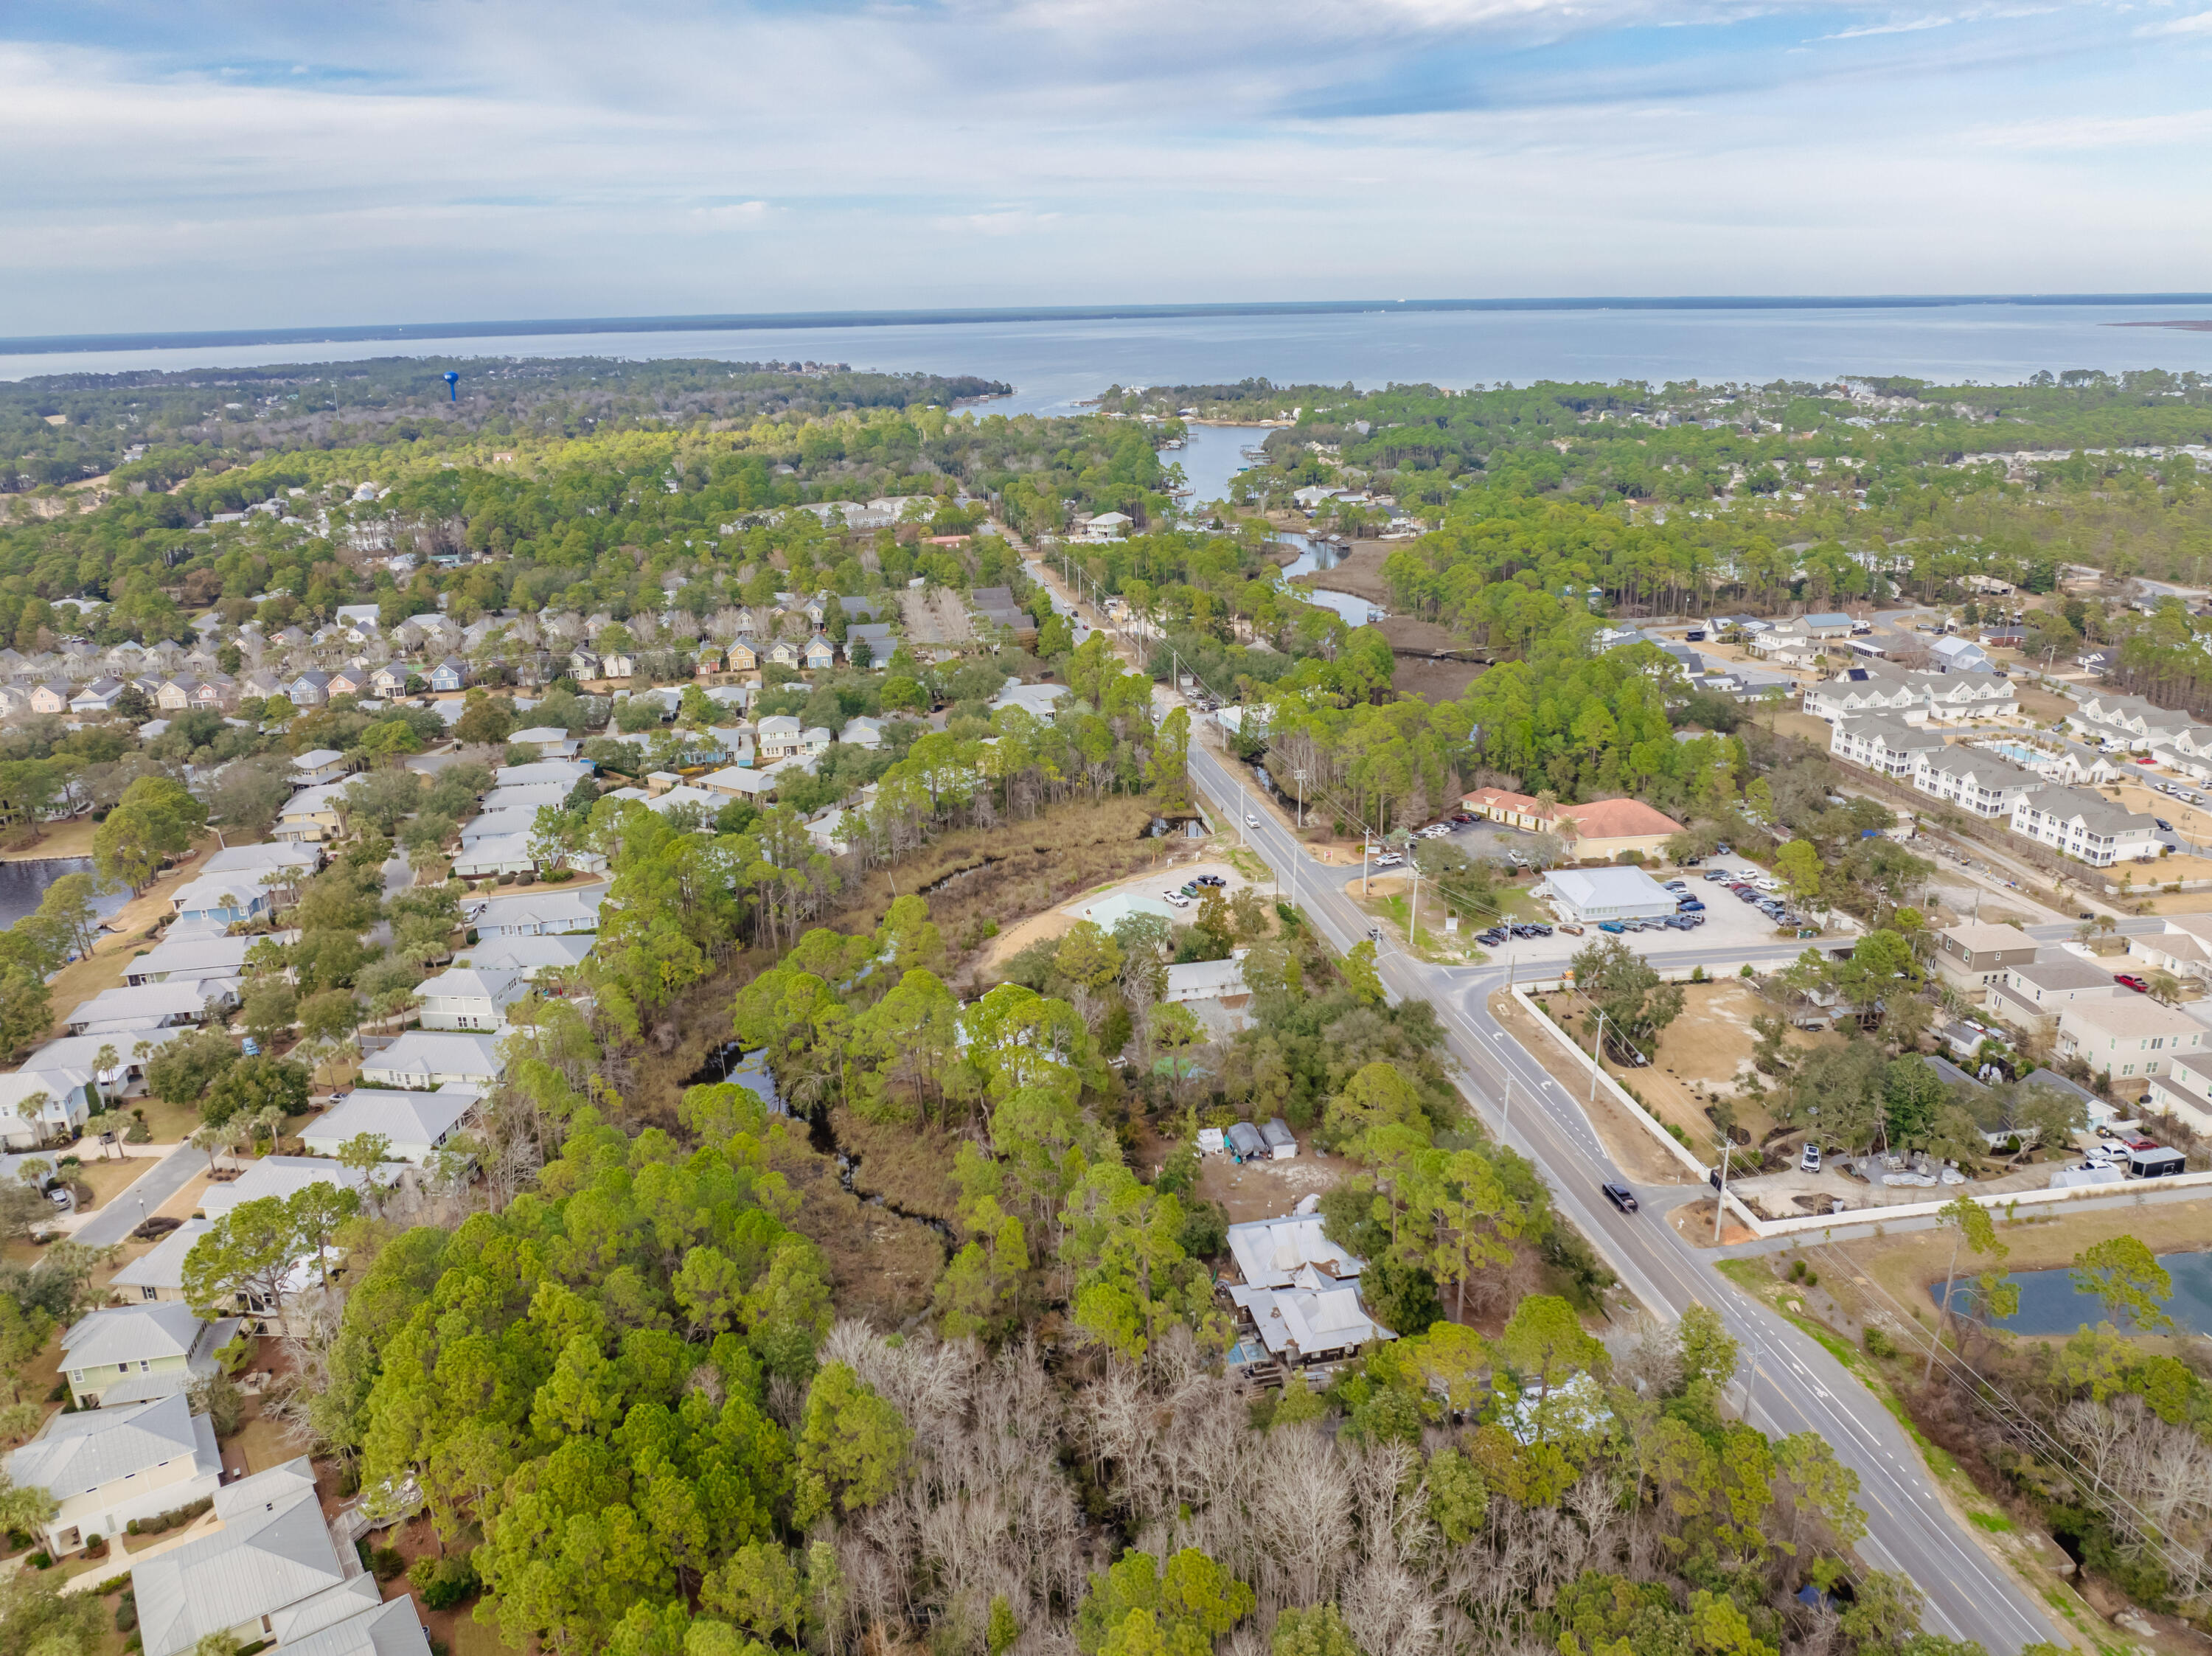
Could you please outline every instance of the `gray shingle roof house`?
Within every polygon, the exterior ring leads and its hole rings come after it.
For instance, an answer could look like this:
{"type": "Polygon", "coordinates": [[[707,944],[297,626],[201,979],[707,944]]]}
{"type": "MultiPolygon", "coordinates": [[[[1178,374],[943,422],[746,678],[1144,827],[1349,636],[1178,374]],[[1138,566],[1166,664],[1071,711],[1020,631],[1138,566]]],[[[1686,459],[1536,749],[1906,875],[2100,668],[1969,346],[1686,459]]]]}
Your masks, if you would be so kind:
{"type": "Polygon", "coordinates": [[[428,1656],[428,1646],[408,1598],[380,1603],[374,1578],[362,1573],[349,1550],[341,1551],[321,1511],[310,1463],[303,1457],[241,1480],[215,1493],[215,1511],[222,1527],[136,1565],[131,1573],[145,1656],[181,1656],[208,1635],[227,1631],[246,1643],[275,1642],[288,1652],[313,1652],[318,1656],[428,1656]]]}

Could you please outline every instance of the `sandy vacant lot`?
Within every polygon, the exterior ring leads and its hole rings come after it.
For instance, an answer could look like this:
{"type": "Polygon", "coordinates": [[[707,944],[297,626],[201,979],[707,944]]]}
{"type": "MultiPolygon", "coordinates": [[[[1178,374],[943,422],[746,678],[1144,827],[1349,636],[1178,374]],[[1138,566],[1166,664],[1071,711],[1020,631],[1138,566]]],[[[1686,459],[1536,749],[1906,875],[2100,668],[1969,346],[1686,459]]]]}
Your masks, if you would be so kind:
{"type": "MultiPolygon", "coordinates": [[[[1120,892],[1158,898],[1165,889],[1179,889],[1202,873],[1223,878],[1224,896],[1248,884],[1258,884],[1265,895],[1274,889],[1270,883],[1251,881],[1224,858],[1212,854],[1212,842],[1200,842],[1193,852],[1170,857],[1157,869],[1090,890],[1065,905],[1030,917],[1003,930],[993,942],[983,965],[986,970],[997,966],[1036,941],[1062,936],[1079,921],[1083,909],[1120,892]]],[[[1186,923],[1196,917],[1195,901],[1188,909],[1178,911],[1178,919],[1186,923]]]]}

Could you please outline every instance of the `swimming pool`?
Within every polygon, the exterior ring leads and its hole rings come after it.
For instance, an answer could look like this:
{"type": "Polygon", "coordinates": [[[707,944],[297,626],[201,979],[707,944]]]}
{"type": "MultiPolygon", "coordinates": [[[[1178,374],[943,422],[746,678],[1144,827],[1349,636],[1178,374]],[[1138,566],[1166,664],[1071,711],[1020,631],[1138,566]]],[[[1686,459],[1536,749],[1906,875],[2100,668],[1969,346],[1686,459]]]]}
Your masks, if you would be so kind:
{"type": "Polygon", "coordinates": [[[2042,765],[2049,762],[2051,755],[2021,743],[2011,741],[1993,741],[1980,745],[2027,768],[2038,769],[2042,765]]]}

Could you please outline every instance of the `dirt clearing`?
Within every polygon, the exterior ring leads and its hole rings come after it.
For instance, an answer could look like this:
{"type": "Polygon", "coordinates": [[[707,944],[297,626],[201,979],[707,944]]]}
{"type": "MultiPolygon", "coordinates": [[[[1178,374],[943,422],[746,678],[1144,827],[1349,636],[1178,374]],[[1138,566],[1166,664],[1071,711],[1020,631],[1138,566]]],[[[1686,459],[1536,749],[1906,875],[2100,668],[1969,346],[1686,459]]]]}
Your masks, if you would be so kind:
{"type": "Polygon", "coordinates": [[[1489,1009],[1504,1028],[1566,1089],[1593,1125],[1613,1162],[1632,1183],[1642,1185],[1687,1184],[1694,1180],[1689,1170],[1608,1093],[1600,1090],[1594,1103],[1589,1101],[1588,1071],[1577,1065],[1563,1052],[1556,1038],[1538,1025],[1510,993],[1501,991],[1490,997],[1489,1009]]]}

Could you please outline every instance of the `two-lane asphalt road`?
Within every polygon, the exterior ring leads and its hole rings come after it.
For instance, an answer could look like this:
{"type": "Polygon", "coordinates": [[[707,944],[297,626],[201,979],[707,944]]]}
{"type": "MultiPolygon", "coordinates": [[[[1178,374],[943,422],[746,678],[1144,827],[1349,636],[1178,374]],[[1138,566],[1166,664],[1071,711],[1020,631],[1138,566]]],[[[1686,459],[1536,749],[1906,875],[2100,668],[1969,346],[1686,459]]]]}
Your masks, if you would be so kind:
{"type": "MultiPolygon", "coordinates": [[[[1437,1009],[1462,1071],[1462,1086],[1490,1129],[1544,1169],[1559,1207],[1600,1249],[1637,1298],[1655,1311],[1674,1317],[1693,1301],[1716,1308],[1741,1345],[1749,1386],[1747,1416],[1771,1434],[1817,1433],[1857,1475],[1869,1531],[1859,1550],[1874,1566],[1907,1575],[1927,1595],[1929,1626],[1952,1637],[1974,1639],[1998,1656],[2053,1635],[2037,1606],[2006,1570],[1984,1554],[1942,1504],[1919,1453],[1883,1406],[1826,1350],[1738,1290],[1715,1270],[1716,1255],[1696,1248],[1655,1211],[1622,1216],[1598,1196],[1601,1181],[1620,1177],[1577,1101],[1500,1028],[1487,1009],[1488,996],[1506,981],[1502,968],[1437,968],[1386,948],[1377,964],[1393,997],[1427,998],[1437,1009]]],[[[1340,952],[1360,941],[1370,924],[1341,889],[1347,873],[1311,862],[1291,832],[1247,790],[1241,773],[1199,742],[1191,744],[1188,767],[1201,796],[1276,869],[1287,893],[1340,952]]],[[[1696,951],[1653,955],[1655,965],[1688,967],[1702,958],[1696,951]]],[[[1796,944],[1775,948],[1777,962],[1794,956],[1796,944]]]]}

